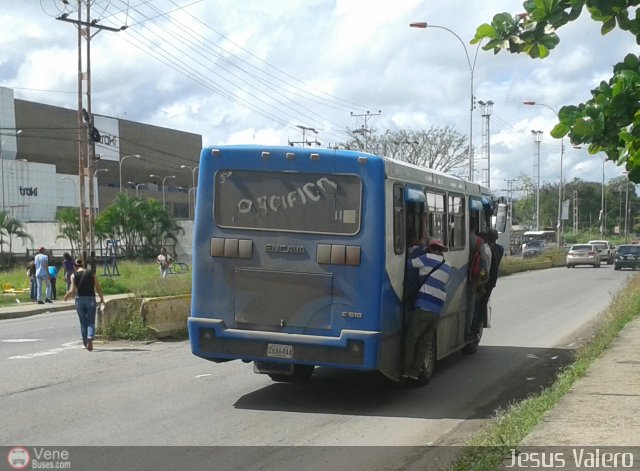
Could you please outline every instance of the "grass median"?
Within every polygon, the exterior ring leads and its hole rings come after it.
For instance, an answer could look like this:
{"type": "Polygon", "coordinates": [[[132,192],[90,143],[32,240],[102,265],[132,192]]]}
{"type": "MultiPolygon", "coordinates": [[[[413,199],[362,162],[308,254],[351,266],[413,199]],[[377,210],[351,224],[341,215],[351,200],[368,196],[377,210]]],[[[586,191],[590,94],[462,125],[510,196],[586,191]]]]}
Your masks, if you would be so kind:
{"type": "Polygon", "coordinates": [[[450,469],[454,471],[493,471],[508,457],[510,449],[516,447],[534,428],[541,420],[544,414],[552,408],[569,390],[577,379],[583,377],[591,364],[612,342],[629,322],[640,313],[640,276],[636,275],[627,282],[614,297],[609,307],[602,315],[594,335],[576,350],[574,362],[560,371],[554,383],[537,394],[497,411],[489,423],[468,442],[460,460],[450,469]]]}
{"type": "MultiPolygon", "coordinates": [[[[105,276],[101,266],[96,271],[105,295],[131,293],[137,296],[146,297],[168,296],[186,294],[191,293],[191,272],[169,275],[164,281],[160,278],[158,266],[155,262],[122,261],[118,263],[119,276],[105,276]]],[[[30,303],[29,292],[29,281],[26,275],[26,270],[22,268],[15,268],[0,273],[0,287],[4,293],[0,297],[0,307],[5,307],[19,303],[30,303]]],[[[63,272],[57,277],[56,288],[57,299],[61,300],[66,290],[66,285],[63,272]]]]}

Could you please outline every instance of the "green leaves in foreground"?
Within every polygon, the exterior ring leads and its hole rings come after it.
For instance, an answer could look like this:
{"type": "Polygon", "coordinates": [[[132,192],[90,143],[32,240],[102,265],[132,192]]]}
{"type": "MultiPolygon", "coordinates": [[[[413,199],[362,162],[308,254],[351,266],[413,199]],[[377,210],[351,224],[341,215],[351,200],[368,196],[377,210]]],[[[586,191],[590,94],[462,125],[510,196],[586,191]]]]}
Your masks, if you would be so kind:
{"type": "MultiPolygon", "coordinates": [[[[590,153],[604,152],[608,159],[626,167],[630,179],[636,183],[640,182],[640,58],[634,54],[630,54],[614,66],[613,75],[609,81],[603,82],[591,91],[592,99],[579,105],[562,107],[559,113],[560,122],[551,132],[557,139],[568,135],[573,145],[587,145],[590,153]]],[[[479,26],[471,43],[476,44],[486,39],[483,49],[497,52],[504,50],[514,53],[524,53],[533,58],[544,58],[560,43],[556,30],[578,18],[586,8],[592,20],[601,23],[601,34],[606,34],[616,28],[626,31],[635,36],[636,42],[640,45],[640,21],[637,15],[638,0],[527,0],[522,4],[526,12],[518,14],[500,13],[495,15],[491,23],[485,23],[479,26]],[[630,10],[635,16],[632,20],[629,16],[630,10]]]]}

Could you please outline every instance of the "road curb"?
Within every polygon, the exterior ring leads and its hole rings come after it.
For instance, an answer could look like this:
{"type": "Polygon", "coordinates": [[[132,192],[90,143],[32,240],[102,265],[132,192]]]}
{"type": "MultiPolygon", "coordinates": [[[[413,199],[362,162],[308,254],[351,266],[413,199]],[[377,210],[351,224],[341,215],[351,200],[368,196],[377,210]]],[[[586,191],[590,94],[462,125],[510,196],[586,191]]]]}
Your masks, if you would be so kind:
{"type": "Polygon", "coordinates": [[[74,309],[74,302],[65,302],[55,303],[51,304],[42,305],[34,304],[21,304],[14,307],[6,307],[0,309],[0,320],[20,318],[27,317],[39,314],[50,313],[70,310],[74,309]]]}

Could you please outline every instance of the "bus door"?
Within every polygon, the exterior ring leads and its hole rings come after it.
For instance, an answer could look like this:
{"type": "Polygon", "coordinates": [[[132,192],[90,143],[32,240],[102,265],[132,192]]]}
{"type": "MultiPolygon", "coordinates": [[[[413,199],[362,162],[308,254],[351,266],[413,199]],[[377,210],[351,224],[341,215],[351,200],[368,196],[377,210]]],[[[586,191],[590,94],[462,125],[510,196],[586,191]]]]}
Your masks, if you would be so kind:
{"type": "Polygon", "coordinates": [[[408,317],[413,308],[412,304],[419,288],[416,271],[408,268],[406,263],[409,259],[412,253],[414,248],[426,234],[427,224],[425,207],[426,199],[425,193],[420,189],[410,188],[406,188],[404,194],[406,209],[406,243],[403,291],[404,328],[406,333],[408,317]]]}

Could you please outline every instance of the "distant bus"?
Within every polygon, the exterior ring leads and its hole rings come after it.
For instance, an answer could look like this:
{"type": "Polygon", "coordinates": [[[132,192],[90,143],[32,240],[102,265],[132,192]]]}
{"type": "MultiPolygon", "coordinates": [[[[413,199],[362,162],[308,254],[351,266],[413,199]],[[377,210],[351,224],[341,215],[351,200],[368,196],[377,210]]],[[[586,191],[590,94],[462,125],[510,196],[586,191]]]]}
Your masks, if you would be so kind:
{"type": "Polygon", "coordinates": [[[488,189],[460,178],[367,153],[341,150],[250,146],[225,146],[204,148],[201,155],[194,230],[192,306],[188,326],[192,353],[217,363],[236,359],[254,363],[254,371],[267,374],[275,381],[308,380],[316,366],[379,372],[394,380],[400,379],[406,316],[403,304],[403,288],[410,235],[419,235],[420,220],[426,220],[427,236],[443,240],[450,250],[444,255],[451,267],[446,306],[427,353],[419,380],[425,385],[433,372],[435,361],[457,351],[474,353],[480,340],[464,341],[468,290],[469,229],[472,216],[483,231],[488,230],[494,209],[488,189]]]}
{"type": "Polygon", "coordinates": [[[497,244],[501,245],[504,249],[504,255],[511,255],[511,221],[509,215],[509,209],[507,203],[499,202],[494,204],[494,209],[493,226],[498,232],[499,238],[498,236],[497,244]]]}
{"type": "Polygon", "coordinates": [[[528,243],[532,241],[541,241],[547,246],[555,246],[557,241],[557,232],[554,230],[538,230],[536,231],[525,231],[522,238],[522,250],[526,249],[528,243]]]}

